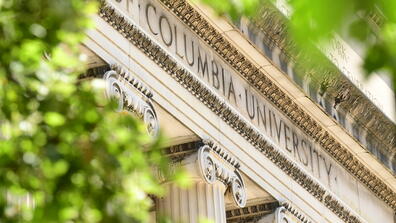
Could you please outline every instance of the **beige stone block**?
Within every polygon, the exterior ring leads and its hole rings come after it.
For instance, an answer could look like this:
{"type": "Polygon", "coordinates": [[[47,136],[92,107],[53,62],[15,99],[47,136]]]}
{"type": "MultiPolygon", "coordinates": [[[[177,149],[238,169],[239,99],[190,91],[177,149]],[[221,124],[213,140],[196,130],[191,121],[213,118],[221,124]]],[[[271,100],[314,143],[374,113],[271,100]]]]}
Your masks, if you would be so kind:
{"type": "Polygon", "coordinates": [[[241,51],[244,52],[245,56],[247,56],[250,61],[252,61],[258,65],[259,67],[271,65],[271,64],[270,60],[263,55],[259,49],[246,38],[244,34],[243,34],[238,30],[235,29],[230,31],[225,32],[225,36],[227,36],[228,40],[233,43],[234,46],[241,51]]]}
{"type": "Polygon", "coordinates": [[[302,108],[307,112],[318,122],[323,126],[326,127],[333,126],[335,125],[335,121],[325,113],[321,107],[313,102],[312,100],[307,97],[300,97],[293,100],[298,104],[299,104],[301,108],[302,108]]]}
{"type": "Polygon", "coordinates": [[[390,176],[391,174],[390,179],[389,177],[386,181],[388,185],[392,185],[393,190],[396,190],[394,187],[396,187],[396,179],[391,173],[390,176]]]}
{"type": "Polygon", "coordinates": [[[271,77],[271,79],[276,80],[280,78],[283,78],[285,75],[281,70],[273,65],[268,65],[270,66],[265,66],[261,68],[261,70],[268,74],[269,77],[271,77]]]}
{"type": "Polygon", "coordinates": [[[231,30],[234,28],[232,24],[231,24],[225,19],[216,14],[216,12],[210,7],[206,5],[199,3],[196,1],[189,1],[189,2],[194,8],[200,12],[200,14],[204,16],[211,24],[211,25],[215,27],[218,31],[223,32],[231,30]]]}
{"type": "Polygon", "coordinates": [[[336,192],[337,197],[357,212],[360,212],[359,196],[358,189],[357,180],[347,172],[345,171],[339,171],[337,175],[338,186],[338,190],[336,192]]]}
{"type": "Polygon", "coordinates": [[[283,89],[284,91],[288,92],[290,97],[295,98],[303,98],[307,97],[307,96],[303,89],[295,84],[290,78],[290,77],[285,74],[284,73],[284,78],[280,78],[277,80],[276,80],[283,89]]]}
{"type": "Polygon", "coordinates": [[[374,196],[372,192],[370,191],[365,187],[360,184],[358,184],[359,200],[360,204],[361,212],[360,211],[361,216],[368,220],[366,221],[371,223],[387,222],[394,222],[393,219],[393,212],[391,208],[374,196]]]}
{"type": "Polygon", "coordinates": [[[354,154],[365,152],[365,149],[343,128],[337,124],[338,125],[330,126],[328,129],[331,134],[337,139],[337,141],[341,142],[343,146],[345,146],[348,150],[354,154]]]}

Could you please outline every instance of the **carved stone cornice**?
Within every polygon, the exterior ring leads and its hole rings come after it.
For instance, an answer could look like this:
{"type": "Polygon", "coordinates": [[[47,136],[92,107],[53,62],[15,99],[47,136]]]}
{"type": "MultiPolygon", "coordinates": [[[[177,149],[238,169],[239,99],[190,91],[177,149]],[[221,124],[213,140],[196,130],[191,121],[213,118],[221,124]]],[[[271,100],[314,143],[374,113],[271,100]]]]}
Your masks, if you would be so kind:
{"type": "Polygon", "coordinates": [[[265,42],[270,46],[277,46],[282,52],[285,60],[294,64],[299,74],[304,74],[304,76],[309,76],[310,80],[318,86],[322,85],[326,83],[326,97],[335,100],[334,106],[338,106],[346,113],[352,116],[354,121],[376,137],[378,141],[387,152],[394,152],[396,149],[396,125],[380,111],[349,79],[317,49],[314,60],[307,56],[296,47],[296,43],[289,37],[287,26],[287,19],[271,4],[265,4],[258,14],[261,16],[252,19],[255,28],[266,35],[265,42]],[[317,64],[318,58],[321,58],[321,64],[317,64]]]}
{"type": "MultiPolygon", "coordinates": [[[[160,0],[166,7],[188,26],[237,71],[254,87],[279,108],[287,116],[308,135],[310,136],[336,160],[346,169],[382,200],[396,211],[396,193],[393,191],[363,164],[348,150],[339,143],[327,130],[322,128],[314,119],[297,104],[262,72],[247,58],[240,52],[218,31],[185,0],[160,0]]],[[[395,136],[391,134],[390,138],[394,139],[395,136]]],[[[238,133],[243,131],[237,129],[238,133]]],[[[279,23],[278,27],[283,27],[279,23]]],[[[245,123],[240,126],[244,127],[245,123]]]]}
{"type": "Polygon", "coordinates": [[[159,128],[159,122],[156,113],[152,104],[151,99],[153,95],[151,91],[139,80],[128,73],[123,71],[121,68],[115,65],[111,65],[111,70],[106,72],[103,77],[106,83],[106,93],[108,97],[114,97],[118,99],[119,112],[124,109],[135,114],[137,116],[143,120],[146,125],[148,132],[152,135],[157,135],[159,128]]]}
{"type": "MultiPolygon", "coordinates": [[[[325,204],[324,199],[327,194],[326,190],[294,163],[284,156],[283,153],[267,142],[264,135],[242,117],[238,113],[213,91],[207,87],[203,82],[181,66],[173,59],[159,46],[142,32],[134,25],[128,22],[110,6],[103,4],[100,9],[99,15],[115,29],[150,58],[159,66],[203,103],[257,149],[319,201],[325,204]]],[[[223,51],[221,55],[228,61],[236,66],[238,63],[238,69],[241,74],[248,76],[247,80],[257,80],[255,86],[260,89],[263,94],[276,105],[298,125],[310,135],[337,160],[363,183],[369,188],[383,201],[396,210],[396,195],[392,190],[365,167],[348,151],[344,148],[322,128],[306,113],[262,73],[257,70],[250,62],[246,64],[247,59],[235,50],[233,56],[228,50],[236,49],[230,45],[225,43],[225,39],[216,31],[190,6],[184,1],[176,1],[175,5],[166,4],[177,12],[194,13],[187,18],[196,18],[193,20],[189,20],[183,16],[184,20],[192,21],[191,27],[194,30],[213,30],[213,36],[209,36],[202,34],[198,35],[204,39],[216,41],[211,45],[214,49],[223,51]]],[[[337,211],[332,210],[336,214],[340,216],[337,211]]],[[[348,222],[360,222],[359,220],[348,222]]],[[[349,217],[353,215],[348,212],[349,217]]]]}
{"type": "Polygon", "coordinates": [[[279,203],[276,201],[277,202],[263,203],[252,205],[247,206],[243,208],[239,208],[228,210],[227,209],[226,214],[227,222],[232,223],[243,223],[248,222],[250,223],[255,222],[259,220],[264,216],[268,214],[272,213],[276,210],[275,209],[279,207],[279,203]]]}

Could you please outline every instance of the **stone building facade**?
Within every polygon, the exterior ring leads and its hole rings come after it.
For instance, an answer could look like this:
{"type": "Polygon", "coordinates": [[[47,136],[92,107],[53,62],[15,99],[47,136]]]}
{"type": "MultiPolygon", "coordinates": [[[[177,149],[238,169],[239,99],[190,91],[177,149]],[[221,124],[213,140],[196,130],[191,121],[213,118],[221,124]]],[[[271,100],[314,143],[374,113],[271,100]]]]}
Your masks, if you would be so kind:
{"type": "Polygon", "coordinates": [[[258,222],[262,223],[299,222],[393,222],[396,209],[395,147],[395,125],[366,97],[350,82],[342,78],[328,81],[326,89],[312,87],[308,78],[297,75],[293,67],[296,62],[286,52],[289,43],[284,41],[284,24],[275,11],[265,10],[262,17],[268,22],[263,24],[242,20],[234,24],[223,18],[216,17],[210,9],[184,0],[109,0],[103,2],[95,19],[96,28],[88,31],[88,38],[82,47],[89,56],[89,70],[86,75],[103,78],[106,82],[106,94],[119,97],[120,109],[126,109],[144,120],[149,133],[155,135],[161,129],[168,138],[166,153],[172,161],[171,165],[186,168],[193,183],[188,189],[178,188],[173,182],[161,179],[168,192],[166,197],[157,197],[153,211],[153,223],[158,215],[167,215],[176,222],[196,222],[204,218],[217,222],[258,222]]]}

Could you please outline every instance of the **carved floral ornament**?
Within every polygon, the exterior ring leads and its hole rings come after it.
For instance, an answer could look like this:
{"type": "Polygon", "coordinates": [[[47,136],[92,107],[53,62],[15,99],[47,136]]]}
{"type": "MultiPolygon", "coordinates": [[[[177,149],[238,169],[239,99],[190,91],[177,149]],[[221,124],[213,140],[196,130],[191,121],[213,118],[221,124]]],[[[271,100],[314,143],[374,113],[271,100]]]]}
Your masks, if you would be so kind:
{"type": "MultiPolygon", "coordinates": [[[[263,136],[242,119],[236,112],[213,93],[192,74],[178,65],[169,55],[135,26],[127,21],[124,17],[117,13],[114,8],[104,3],[100,9],[99,15],[115,29],[150,58],[159,66],[183,86],[185,86],[190,92],[227,123],[281,169],[321,202],[346,222],[360,222],[357,217],[352,214],[340,203],[313,179],[304,173],[300,168],[296,166],[285,157],[272,146],[267,143],[263,136]]],[[[299,109],[294,109],[296,105],[285,105],[270,97],[269,99],[290,117],[293,121],[309,119],[307,127],[303,121],[295,123],[302,126],[302,129],[306,131],[325,149],[348,170],[379,197],[396,211],[396,194],[359,162],[353,158],[353,155],[344,148],[316,123],[313,123],[309,116],[302,114],[299,109]]],[[[272,92],[280,92],[273,83],[266,83],[271,80],[264,76],[264,95],[279,95],[272,92]]],[[[191,11],[195,10],[184,1],[175,1],[184,3],[182,7],[191,7],[191,11]]],[[[170,4],[166,6],[174,10],[173,5],[170,4]]],[[[200,17],[199,13],[194,15],[200,17]]],[[[216,46],[213,46],[216,51],[216,46]]]]}
{"type": "Polygon", "coordinates": [[[156,113],[152,104],[151,100],[152,94],[150,90],[142,84],[142,82],[123,71],[117,66],[112,66],[112,70],[105,73],[104,77],[106,84],[106,93],[108,97],[114,97],[118,99],[118,111],[126,110],[133,113],[138,117],[142,119],[146,125],[147,130],[150,134],[154,136],[158,134],[159,128],[159,124],[156,113]]]}
{"type": "Polygon", "coordinates": [[[201,174],[204,179],[207,183],[212,184],[217,180],[223,183],[229,187],[232,197],[235,203],[239,207],[245,207],[247,199],[246,195],[246,191],[244,182],[238,170],[233,168],[232,166],[223,162],[216,158],[212,151],[212,148],[207,145],[203,145],[198,151],[198,162],[200,169],[201,174]]]}

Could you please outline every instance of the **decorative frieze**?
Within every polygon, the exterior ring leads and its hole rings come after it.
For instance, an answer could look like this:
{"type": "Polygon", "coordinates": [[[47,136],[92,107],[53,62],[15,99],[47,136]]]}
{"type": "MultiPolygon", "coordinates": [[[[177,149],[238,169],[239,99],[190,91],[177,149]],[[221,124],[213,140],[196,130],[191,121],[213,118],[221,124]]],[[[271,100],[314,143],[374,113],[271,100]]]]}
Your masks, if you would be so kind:
{"type": "Polygon", "coordinates": [[[184,0],[160,0],[165,6],[177,16],[220,55],[235,69],[248,80],[251,85],[255,87],[281,110],[297,125],[309,135],[317,142],[345,168],[349,171],[380,198],[396,211],[396,193],[393,191],[374,174],[370,171],[352,155],[353,154],[343,147],[324,129],[314,120],[300,107],[295,103],[277,86],[256,67],[240,52],[230,43],[195,10],[189,3],[184,0]],[[362,175],[362,168],[367,175],[362,175]],[[384,191],[379,191],[380,187],[384,191]]]}
{"type": "MultiPolygon", "coordinates": [[[[233,109],[197,78],[185,69],[180,66],[171,58],[157,45],[132,24],[127,22],[123,17],[116,13],[112,7],[103,4],[100,10],[100,16],[122,34],[126,38],[148,56],[195,96],[236,131],[240,134],[280,168],[322,203],[327,194],[325,190],[302,170],[266,141],[263,135],[243,118],[233,109]]],[[[328,146],[327,150],[336,151],[331,154],[345,163],[351,158],[350,153],[343,148],[324,130],[294,103],[284,104],[280,105],[285,101],[292,101],[263,74],[262,79],[263,82],[260,87],[273,102],[279,104],[281,110],[288,114],[291,119],[299,122],[303,129],[305,129],[323,146],[328,146]],[[305,119],[311,120],[306,123],[305,119]],[[279,94],[272,94],[277,91],[279,94]],[[345,153],[349,154],[346,158],[345,153]],[[282,98],[278,98],[280,94],[282,98]]],[[[387,186],[377,179],[373,184],[380,185],[385,185],[382,188],[387,195],[386,197],[379,197],[395,209],[395,195],[387,186]]],[[[366,174],[366,178],[361,181],[367,185],[369,182],[373,183],[374,174],[366,174]]],[[[222,48],[223,42],[219,44],[215,43],[212,47],[216,49],[222,49],[225,56],[227,49],[222,48]]],[[[359,165],[360,169],[368,170],[362,164],[357,161],[352,163],[355,165],[359,165]]],[[[178,6],[178,12],[185,10],[185,3],[178,6]]],[[[242,71],[252,76],[261,74],[244,70],[242,71]]],[[[205,36],[205,39],[210,39],[214,41],[213,37],[205,36]]],[[[221,36],[214,40],[222,42],[221,36]]],[[[340,217],[339,213],[334,210],[332,211],[340,217]]],[[[194,14],[195,17],[200,18],[199,14],[194,14]]],[[[253,66],[242,66],[250,69],[253,66]]],[[[194,11],[191,7],[187,11],[194,11]]]]}
{"type": "MultiPolygon", "coordinates": [[[[253,24],[249,26],[250,29],[255,30],[263,34],[264,38],[260,39],[265,43],[264,54],[272,54],[271,49],[278,48],[282,51],[280,57],[280,64],[283,71],[289,75],[304,76],[317,85],[321,86],[319,90],[322,96],[326,92],[326,98],[331,100],[332,106],[339,108],[353,118],[354,122],[375,136],[377,141],[381,144],[381,149],[391,152],[396,148],[396,139],[395,135],[396,127],[370,100],[370,95],[367,99],[359,88],[354,85],[336,66],[326,59],[324,55],[318,51],[314,60],[305,56],[302,52],[297,49],[296,45],[292,39],[288,38],[287,27],[286,29],[287,19],[271,4],[265,4],[258,14],[261,16],[252,20],[253,24]],[[314,62],[319,58],[323,58],[322,63],[318,65],[314,62]],[[287,66],[293,64],[293,71],[287,70],[287,66]]],[[[379,102],[380,98],[375,99],[371,97],[371,101],[379,102]]],[[[367,142],[365,147],[371,147],[367,142]]],[[[341,48],[337,44],[336,48],[341,48]]]]}

